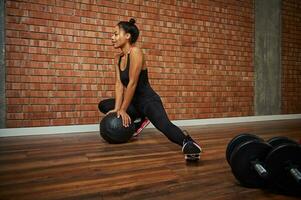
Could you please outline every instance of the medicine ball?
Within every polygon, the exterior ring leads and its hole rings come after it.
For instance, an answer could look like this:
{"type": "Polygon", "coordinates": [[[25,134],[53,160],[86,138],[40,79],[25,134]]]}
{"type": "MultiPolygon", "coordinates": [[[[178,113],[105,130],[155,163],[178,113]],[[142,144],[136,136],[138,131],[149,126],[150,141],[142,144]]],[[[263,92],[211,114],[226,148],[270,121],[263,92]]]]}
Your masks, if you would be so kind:
{"type": "Polygon", "coordinates": [[[105,140],[109,143],[115,144],[122,143],[126,143],[133,135],[135,131],[135,127],[133,121],[128,127],[124,127],[122,123],[122,120],[121,115],[118,119],[117,116],[117,112],[107,114],[101,121],[100,124],[100,134],[104,140],[105,140]]]}

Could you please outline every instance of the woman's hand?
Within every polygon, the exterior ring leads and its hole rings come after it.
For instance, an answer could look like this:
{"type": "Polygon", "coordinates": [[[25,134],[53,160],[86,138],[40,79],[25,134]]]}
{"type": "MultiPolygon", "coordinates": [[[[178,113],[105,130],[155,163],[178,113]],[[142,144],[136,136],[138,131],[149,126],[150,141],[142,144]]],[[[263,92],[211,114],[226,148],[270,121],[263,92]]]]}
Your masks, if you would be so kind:
{"type": "Polygon", "coordinates": [[[116,112],[116,114],[118,110],[116,109],[114,109],[109,111],[105,114],[108,115],[110,113],[116,112]]]}
{"type": "Polygon", "coordinates": [[[131,120],[130,116],[126,113],[127,112],[123,110],[119,110],[118,112],[117,110],[117,117],[119,118],[121,115],[123,124],[124,127],[128,127],[129,125],[130,123],[131,125],[131,120]]]}

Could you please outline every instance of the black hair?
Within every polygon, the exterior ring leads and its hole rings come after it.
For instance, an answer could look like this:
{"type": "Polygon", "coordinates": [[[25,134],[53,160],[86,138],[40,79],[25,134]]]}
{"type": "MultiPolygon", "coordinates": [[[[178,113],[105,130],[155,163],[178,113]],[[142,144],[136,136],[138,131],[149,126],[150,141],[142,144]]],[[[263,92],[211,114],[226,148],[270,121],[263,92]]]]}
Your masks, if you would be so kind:
{"type": "Polygon", "coordinates": [[[139,30],[136,25],[135,26],[136,20],[132,18],[128,21],[120,21],[117,25],[125,31],[125,33],[130,33],[131,37],[130,38],[130,43],[132,44],[136,42],[139,36],[139,30]]]}

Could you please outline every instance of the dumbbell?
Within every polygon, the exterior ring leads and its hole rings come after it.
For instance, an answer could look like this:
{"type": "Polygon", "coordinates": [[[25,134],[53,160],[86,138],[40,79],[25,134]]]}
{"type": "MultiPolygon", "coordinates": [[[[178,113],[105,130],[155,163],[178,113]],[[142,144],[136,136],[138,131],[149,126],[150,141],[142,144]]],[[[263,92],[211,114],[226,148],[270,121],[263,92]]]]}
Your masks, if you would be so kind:
{"type": "Polygon", "coordinates": [[[232,139],[229,144],[226,151],[226,157],[229,164],[235,177],[239,180],[242,185],[250,187],[260,187],[267,186],[267,183],[275,183],[278,188],[290,194],[300,194],[300,159],[301,154],[300,145],[296,142],[286,137],[276,137],[272,138],[265,143],[264,143],[262,139],[254,135],[248,134],[240,134],[232,139]],[[271,151],[264,150],[269,148],[271,151]],[[259,148],[256,150],[253,148],[259,148]]]}
{"type": "Polygon", "coordinates": [[[258,136],[247,133],[243,133],[233,138],[229,143],[226,150],[226,158],[231,167],[233,174],[238,181],[244,186],[249,187],[265,187],[267,184],[269,173],[265,168],[264,163],[265,159],[268,154],[273,148],[270,144],[266,143],[263,139],[259,138],[258,136]]]}
{"type": "Polygon", "coordinates": [[[300,174],[301,166],[301,146],[297,142],[286,137],[274,137],[267,141],[273,148],[273,149],[267,156],[265,160],[265,166],[270,175],[269,178],[271,183],[273,183],[277,188],[286,193],[294,195],[301,195],[301,172],[300,174]]]}

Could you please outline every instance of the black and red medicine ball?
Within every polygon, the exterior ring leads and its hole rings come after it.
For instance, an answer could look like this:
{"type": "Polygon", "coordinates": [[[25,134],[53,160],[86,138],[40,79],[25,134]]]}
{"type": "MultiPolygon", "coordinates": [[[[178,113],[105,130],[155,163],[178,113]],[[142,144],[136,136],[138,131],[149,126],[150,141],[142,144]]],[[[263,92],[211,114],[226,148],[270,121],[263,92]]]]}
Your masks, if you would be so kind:
{"type": "Polygon", "coordinates": [[[122,119],[121,117],[117,118],[117,112],[112,112],[114,113],[110,113],[103,118],[100,122],[100,134],[104,140],[105,140],[109,143],[115,144],[128,142],[133,135],[135,131],[135,127],[133,122],[128,127],[124,127],[122,123],[122,119]]]}

